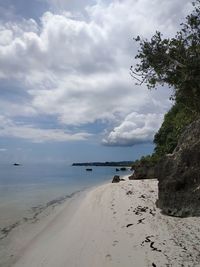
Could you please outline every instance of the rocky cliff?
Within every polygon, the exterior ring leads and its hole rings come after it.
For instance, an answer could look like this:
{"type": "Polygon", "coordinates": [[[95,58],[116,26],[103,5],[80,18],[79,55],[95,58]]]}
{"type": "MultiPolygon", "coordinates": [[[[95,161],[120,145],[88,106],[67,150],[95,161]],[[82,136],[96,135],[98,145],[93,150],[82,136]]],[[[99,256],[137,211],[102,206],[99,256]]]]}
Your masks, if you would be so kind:
{"type": "Polygon", "coordinates": [[[158,189],[159,187],[159,195],[157,203],[157,206],[162,209],[163,213],[170,215],[183,217],[187,216],[191,216],[200,215],[200,120],[197,120],[188,126],[180,138],[177,146],[173,153],[165,156],[158,164],[155,171],[156,175],[159,180],[158,189]]]}

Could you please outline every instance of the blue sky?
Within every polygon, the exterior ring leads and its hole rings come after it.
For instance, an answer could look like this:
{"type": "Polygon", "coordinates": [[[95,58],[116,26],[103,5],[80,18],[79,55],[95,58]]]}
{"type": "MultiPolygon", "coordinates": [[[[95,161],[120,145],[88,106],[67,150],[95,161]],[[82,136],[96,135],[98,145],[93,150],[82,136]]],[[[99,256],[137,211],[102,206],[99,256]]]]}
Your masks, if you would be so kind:
{"type": "Polygon", "coordinates": [[[152,1],[144,0],[116,0],[112,1],[104,0],[35,0],[31,1],[23,0],[0,0],[0,132],[0,162],[14,162],[63,161],[69,163],[76,161],[133,160],[143,155],[151,153],[153,149],[153,136],[162,123],[164,115],[171,105],[169,100],[170,90],[166,87],[159,88],[155,91],[150,91],[144,86],[136,86],[129,73],[130,66],[134,64],[134,57],[138,48],[133,41],[133,37],[139,35],[148,38],[158,29],[166,36],[173,36],[178,29],[180,24],[191,9],[191,1],[187,0],[156,0],[152,1]]]}

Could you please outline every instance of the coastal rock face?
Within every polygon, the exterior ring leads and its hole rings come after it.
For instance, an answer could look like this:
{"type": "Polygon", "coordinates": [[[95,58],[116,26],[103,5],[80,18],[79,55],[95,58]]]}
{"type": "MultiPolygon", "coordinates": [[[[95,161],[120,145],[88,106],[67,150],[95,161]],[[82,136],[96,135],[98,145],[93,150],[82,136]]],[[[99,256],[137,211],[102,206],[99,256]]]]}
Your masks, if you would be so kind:
{"type": "Polygon", "coordinates": [[[162,209],[163,212],[169,215],[184,217],[189,216],[200,216],[200,120],[198,120],[189,125],[181,136],[177,146],[173,153],[165,156],[158,164],[156,168],[156,176],[158,177],[159,181],[158,187],[159,191],[157,206],[162,209]]]}
{"type": "Polygon", "coordinates": [[[141,162],[137,164],[134,164],[132,168],[134,171],[134,172],[130,177],[129,175],[129,180],[133,180],[146,179],[151,179],[155,178],[155,174],[154,167],[149,165],[150,164],[146,163],[141,162]]]}

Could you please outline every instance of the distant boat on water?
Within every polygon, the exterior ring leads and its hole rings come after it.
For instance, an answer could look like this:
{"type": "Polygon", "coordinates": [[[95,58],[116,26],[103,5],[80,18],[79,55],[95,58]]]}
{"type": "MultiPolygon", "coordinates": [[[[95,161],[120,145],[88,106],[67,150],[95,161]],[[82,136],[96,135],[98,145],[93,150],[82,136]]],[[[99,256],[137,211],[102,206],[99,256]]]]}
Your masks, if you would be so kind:
{"type": "Polygon", "coordinates": [[[86,171],[92,171],[92,168],[86,168],[86,171]]]}
{"type": "Polygon", "coordinates": [[[17,163],[12,164],[15,166],[21,166],[21,164],[17,163]]]}

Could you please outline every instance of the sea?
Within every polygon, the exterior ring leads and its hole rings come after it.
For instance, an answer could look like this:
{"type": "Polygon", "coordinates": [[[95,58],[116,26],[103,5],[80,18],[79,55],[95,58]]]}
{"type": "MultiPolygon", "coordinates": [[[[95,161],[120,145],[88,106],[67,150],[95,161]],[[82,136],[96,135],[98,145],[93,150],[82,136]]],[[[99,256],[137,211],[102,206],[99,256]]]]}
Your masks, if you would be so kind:
{"type": "MultiPolygon", "coordinates": [[[[0,164],[0,229],[7,227],[15,222],[19,221],[23,218],[29,216],[35,208],[48,206],[48,203],[56,203],[57,200],[62,200],[68,198],[76,193],[94,186],[99,185],[111,180],[116,173],[116,169],[116,167],[92,167],[92,171],[86,171],[86,167],[80,166],[69,166],[63,163],[49,163],[47,164],[26,164],[18,166],[15,166],[11,164],[0,164]]],[[[128,173],[126,172],[117,173],[123,175],[128,173]]]]}

